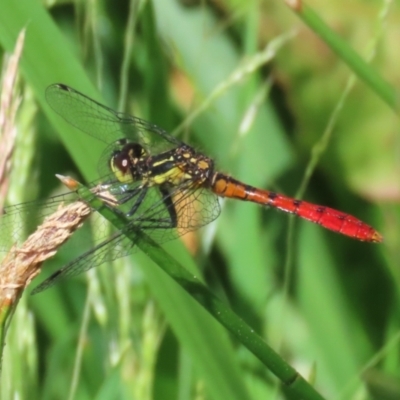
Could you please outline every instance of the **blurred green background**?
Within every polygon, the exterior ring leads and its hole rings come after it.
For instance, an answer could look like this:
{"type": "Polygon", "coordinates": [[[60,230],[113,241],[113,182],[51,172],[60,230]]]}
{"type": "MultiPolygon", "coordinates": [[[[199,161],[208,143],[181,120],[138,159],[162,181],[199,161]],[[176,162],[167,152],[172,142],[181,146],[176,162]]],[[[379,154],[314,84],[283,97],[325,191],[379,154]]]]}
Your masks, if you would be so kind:
{"type": "MultiPolygon", "coordinates": [[[[12,51],[21,28],[27,29],[18,86],[22,101],[17,119],[18,135],[10,179],[9,204],[45,197],[61,190],[54,173],[70,174],[86,182],[97,178],[97,163],[104,146],[65,123],[45,104],[44,93],[47,85],[61,81],[111,107],[150,120],[214,157],[218,168],[250,184],[291,195],[302,194],[305,199],[353,214],[378,229],[386,237],[383,244],[362,243],[330,232],[310,223],[296,220],[278,211],[227,200],[216,223],[183,240],[189,250],[178,240],[165,246],[183,265],[203,276],[208,286],[328,399],[400,399],[399,304],[400,215],[397,204],[400,194],[398,117],[371,87],[352,77],[352,70],[284,2],[167,0],[70,2],[66,1],[0,0],[0,47],[3,57],[12,51]],[[275,51],[267,64],[259,62],[268,45],[275,51]],[[306,173],[311,161],[316,165],[308,183],[306,173]],[[271,45],[279,37],[284,42],[271,45]]],[[[2,369],[1,398],[40,399],[270,399],[293,398],[260,361],[227,333],[180,288],[172,283],[141,253],[100,267],[76,279],[72,279],[34,297],[24,294],[9,330],[2,369]]],[[[398,83],[400,7],[397,2],[359,1],[324,1],[310,3],[317,15],[387,81],[398,83]]],[[[69,248],[45,265],[43,276],[80,254],[69,248]]]]}

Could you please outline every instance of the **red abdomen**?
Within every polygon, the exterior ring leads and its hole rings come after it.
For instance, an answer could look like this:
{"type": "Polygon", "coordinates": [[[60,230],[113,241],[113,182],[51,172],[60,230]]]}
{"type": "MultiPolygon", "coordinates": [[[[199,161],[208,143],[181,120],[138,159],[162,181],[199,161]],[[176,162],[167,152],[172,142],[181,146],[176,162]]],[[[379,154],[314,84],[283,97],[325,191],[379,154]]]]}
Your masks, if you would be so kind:
{"type": "Polygon", "coordinates": [[[229,176],[219,173],[215,173],[211,187],[214,193],[220,196],[249,201],[266,206],[274,207],[286,212],[292,213],[302,218],[320,225],[335,232],[363,241],[377,242],[381,242],[383,238],[380,233],[370,226],[358,219],[350,215],[325,206],[317,205],[300,200],[297,200],[274,192],[258,189],[243,183],[229,176]]]}

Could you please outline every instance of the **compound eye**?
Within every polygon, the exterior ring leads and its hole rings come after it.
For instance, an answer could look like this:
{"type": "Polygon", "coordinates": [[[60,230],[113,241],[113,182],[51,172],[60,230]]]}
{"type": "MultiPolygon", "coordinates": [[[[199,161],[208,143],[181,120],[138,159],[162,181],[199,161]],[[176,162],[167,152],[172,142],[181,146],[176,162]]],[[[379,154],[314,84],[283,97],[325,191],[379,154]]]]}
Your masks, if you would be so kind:
{"type": "Polygon", "coordinates": [[[113,163],[115,167],[123,173],[126,173],[129,167],[129,159],[127,155],[121,152],[120,153],[113,157],[113,163]]]}
{"type": "Polygon", "coordinates": [[[130,168],[130,160],[126,152],[122,151],[118,151],[120,152],[115,152],[111,158],[110,163],[110,167],[112,171],[120,182],[124,182],[130,179],[131,180],[129,166],[130,168]]]}

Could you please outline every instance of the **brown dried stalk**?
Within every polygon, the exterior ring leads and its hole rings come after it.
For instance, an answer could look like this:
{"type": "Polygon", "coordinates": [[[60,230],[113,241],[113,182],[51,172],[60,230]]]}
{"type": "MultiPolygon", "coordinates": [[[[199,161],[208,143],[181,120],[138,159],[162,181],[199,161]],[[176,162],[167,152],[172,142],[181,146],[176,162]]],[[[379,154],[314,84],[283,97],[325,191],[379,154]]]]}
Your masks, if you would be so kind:
{"type": "Polygon", "coordinates": [[[41,225],[27,239],[19,248],[14,244],[0,265],[0,323],[4,322],[4,316],[8,315],[11,308],[15,307],[18,300],[24,289],[39,272],[43,262],[54,255],[62,244],[66,242],[75,230],[79,228],[91,212],[91,208],[81,200],[61,207],[51,215],[47,217],[41,225]]]}
{"type": "Polygon", "coordinates": [[[10,57],[6,65],[5,65],[1,88],[0,103],[0,152],[1,156],[0,161],[0,201],[3,201],[7,192],[9,183],[8,178],[11,167],[11,157],[14,149],[17,130],[15,124],[15,117],[21,100],[16,98],[15,91],[19,62],[23,48],[25,36],[25,30],[22,30],[19,34],[14,52],[10,57]]]}

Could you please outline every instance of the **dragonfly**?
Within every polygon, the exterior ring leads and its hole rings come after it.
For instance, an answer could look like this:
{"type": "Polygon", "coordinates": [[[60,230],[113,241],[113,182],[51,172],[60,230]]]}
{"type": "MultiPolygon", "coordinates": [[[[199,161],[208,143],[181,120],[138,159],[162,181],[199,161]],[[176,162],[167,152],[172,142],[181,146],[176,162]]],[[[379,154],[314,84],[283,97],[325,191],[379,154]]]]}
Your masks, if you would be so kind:
{"type": "MultiPolygon", "coordinates": [[[[126,231],[142,230],[159,244],[208,224],[217,218],[221,211],[218,198],[228,198],[251,202],[290,213],[335,232],[365,242],[381,242],[383,238],[375,229],[351,215],[328,207],[299,200],[271,191],[253,187],[217,170],[213,159],[168,133],[156,125],[139,118],[113,110],[64,84],[53,84],[46,89],[46,100],[53,110],[74,127],[107,145],[98,163],[99,175],[107,190],[115,200],[114,205],[129,221],[126,227],[106,238],[106,233],[99,233],[101,242],[57,271],[37,287],[33,292],[38,292],[50,287],[62,278],[79,274],[103,263],[133,253],[135,246],[125,235],[126,231]]],[[[14,209],[5,210],[9,215],[15,213],[14,209]]]]}

